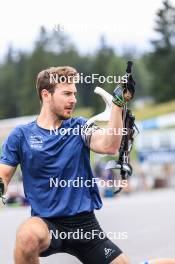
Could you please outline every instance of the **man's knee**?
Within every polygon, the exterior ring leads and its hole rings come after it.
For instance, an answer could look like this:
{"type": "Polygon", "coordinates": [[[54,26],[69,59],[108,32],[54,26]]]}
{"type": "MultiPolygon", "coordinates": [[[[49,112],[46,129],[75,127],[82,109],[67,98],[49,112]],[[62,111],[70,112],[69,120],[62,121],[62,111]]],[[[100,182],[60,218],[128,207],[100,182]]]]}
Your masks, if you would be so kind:
{"type": "Polygon", "coordinates": [[[111,262],[111,264],[131,264],[131,263],[126,255],[122,254],[120,255],[111,262]]]}
{"type": "Polygon", "coordinates": [[[16,241],[16,247],[17,247],[26,255],[30,255],[32,251],[33,252],[39,252],[39,241],[37,236],[32,232],[29,230],[25,230],[23,229],[18,231],[16,241]]]}
{"type": "Polygon", "coordinates": [[[50,239],[49,232],[46,225],[41,219],[37,218],[34,218],[27,221],[23,224],[22,224],[17,232],[16,241],[16,248],[18,247],[25,255],[29,255],[32,253],[36,252],[38,253],[43,250],[47,248],[49,248],[48,247],[50,243],[50,239]]]}

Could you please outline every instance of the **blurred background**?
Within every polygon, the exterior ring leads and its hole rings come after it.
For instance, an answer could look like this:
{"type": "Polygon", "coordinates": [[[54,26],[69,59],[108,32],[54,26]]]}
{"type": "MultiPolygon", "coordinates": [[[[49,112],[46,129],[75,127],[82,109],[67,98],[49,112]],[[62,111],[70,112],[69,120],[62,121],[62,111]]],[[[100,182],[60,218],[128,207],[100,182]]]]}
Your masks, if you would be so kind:
{"type": "MultiPolygon", "coordinates": [[[[25,28],[27,18],[23,21],[24,14],[32,17],[32,13],[20,3],[16,7],[21,8],[21,20],[14,15],[10,18],[14,19],[14,25],[10,24],[15,33],[12,40],[7,31],[2,40],[7,45],[2,47],[0,70],[0,138],[1,146],[4,139],[16,125],[29,122],[39,113],[40,106],[35,87],[37,73],[45,68],[60,65],[69,65],[74,67],[85,76],[95,73],[105,76],[112,75],[119,76],[124,74],[127,60],[134,60],[133,76],[136,81],[136,89],[135,98],[131,106],[135,115],[140,133],[136,138],[132,158],[134,170],[130,183],[131,191],[146,190],[154,188],[173,187],[175,183],[174,169],[175,153],[175,141],[174,136],[175,128],[175,76],[174,72],[175,60],[175,1],[157,1],[156,5],[149,2],[142,4],[137,1],[133,1],[132,5],[116,1],[111,3],[110,12],[112,5],[116,8],[115,17],[111,20],[106,10],[106,22],[102,23],[101,18],[104,13],[105,4],[100,7],[95,13],[98,18],[95,23],[94,11],[97,3],[94,3],[94,7],[89,4],[92,10],[92,21],[82,19],[82,24],[75,19],[75,25],[73,18],[82,13],[76,12],[61,23],[46,23],[50,16],[49,12],[43,7],[46,17],[43,25],[39,26],[42,16],[36,20],[39,31],[35,34],[36,25],[32,28],[25,28]],[[26,32],[29,36],[36,36],[35,40],[24,47],[26,32]],[[145,10],[145,17],[141,19],[140,12],[145,10]],[[124,9],[122,16],[118,9],[124,9]],[[146,21],[152,14],[151,21],[146,21]],[[138,5],[138,11],[133,7],[138,5]],[[20,22],[20,28],[15,27],[20,22]],[[86,38],[86,44],[81,40],[86,38]],[[92,41],[94,46],[90,47],[92,41]],[[97,41],[94,42],[94,35],[97,41]],[[110,43],[114,38],[115,42],[110,43]],[[143,37],[145,32],[145,40],[143,37]]],[[[78,91],[78,103],[74,116],[84,116],[88,118],[103,111],[105,106],[100,97],[94,94],[94,87],[99,86],[112,94],[115,84],[106,83],[102,84],[97,81],[93,84],[81,83],[77,85],[78,91]]],[[[92,154],[92,164],[97,176],[106,178],[104,167],[106,160],[100,155],[92,154]]],[[[71,15],[62,3],[59,13],[65,13],[64,17],[71,15]]],[[[21,179],[20,170],[18,170],[14,181],[21,179]]],[[[37,7],[35,11],[39,15],[42,9],[37,7]]],[[[53,1],[52,10],[57,3],[53,1]]],[[[56,21],[61,20],[58,15],[56,21]]]]}
{"type": "MultiPolygon", "coordinates": [[[[134,60],[133,76],[136,82],[136,91],[134,100],[130,106],[136,117],[136,123],[140,131],[139,135],[136,137],[131,157],[131,163],[133,167],[133,174],[129,180],[129,186],[119,195],[125,199],[132,197],[134,209],[134,199],[145,199],[145,194],[151,195],[152,202],[159,197],[168,197],[172,201],[172,192],[175,186],[175,72],[175,0],[133,1],[115,1],[111,0],[106,3],[96,1],[82,2],[78,0],[68,3],[53,0],[48,3],[41,1],[26,3],[19,0],[12,3],[3,2],[0,20],[0,37],[1,41],[0,60],[0,143],[1,149],[4,139],[15,126],[32,121],[39,112],[40,106],[35,87],[37,73],[43,69],[53,66],[67,65],[75,67],[79,72],[88,75],[95,73],[106,76],[111,75],[124,75],[127,60],[134,60]]],[[[91,84],[82,83],[77,85],[78,91],[78,102],[74,116],[83,116],[89,118],[103,111],[105,106],[100,97],[94,94],[94,88],[99,85],[111,94],[115,85],[107,83],[102,84],[97,82],[91,84]]],[[[26,206],[27,202],[23,196],[22,177],[20,169],[18,168],[7,193],[7,201],[9,206],[17,207],[26,206]]],[[[105,164],[109,158],[105,156],[91,153],[91,161],[94,173],[98,177],[107,181],[110,174],[104,170],[105,164]]],[[[113,196],[112,190],[105,187],[100,189],[104,201],[111,199],[116,203],[116,199],[123,199],[113,196]]],[[[8,209],[3,207],[0,211],[1,216],[9,213],[8,209]]],[[[163,201],[160,199],[160,209],[163,201]]],[[[74,263],[69,261],[63,263],[74,263]]],[[[132,214],[127,216],[132,218],[132,214]]],[[[3,263],[8,264],[7,260],[3,263]]]]}

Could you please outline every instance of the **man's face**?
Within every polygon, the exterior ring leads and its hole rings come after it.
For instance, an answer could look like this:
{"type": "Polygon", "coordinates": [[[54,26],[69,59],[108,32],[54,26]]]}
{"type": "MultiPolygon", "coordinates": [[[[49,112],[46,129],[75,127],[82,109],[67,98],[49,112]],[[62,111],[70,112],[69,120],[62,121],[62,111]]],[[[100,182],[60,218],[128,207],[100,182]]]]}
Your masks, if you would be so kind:
{"type": "Polygon", "coordinates": [[[61,84],[56,84],[55,90],[53,94],[50,94],[50,97],[49,104],[51,112],[57,116],[59,120],[62,120],[70,118],[72,114],[75,107],[77,101],[76,98],[77,91],[75,86],[76,85],[71,83],[69,84],[59,83],[61,84]]]}

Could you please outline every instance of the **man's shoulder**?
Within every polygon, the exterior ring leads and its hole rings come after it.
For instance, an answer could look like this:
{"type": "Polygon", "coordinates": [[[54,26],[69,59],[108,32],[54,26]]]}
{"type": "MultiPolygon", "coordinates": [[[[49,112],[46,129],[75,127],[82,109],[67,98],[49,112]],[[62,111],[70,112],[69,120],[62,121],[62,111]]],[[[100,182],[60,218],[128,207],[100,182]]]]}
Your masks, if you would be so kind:
{"type": "Polygon", "coordinates": [[[35,125],[35,121],[32,121],[32,122],[24,124],[17,125],[11,132],[10,134],[13,135],[21,135],[22,132],[26,132],[26,130],[30,129],[35,125]]]}

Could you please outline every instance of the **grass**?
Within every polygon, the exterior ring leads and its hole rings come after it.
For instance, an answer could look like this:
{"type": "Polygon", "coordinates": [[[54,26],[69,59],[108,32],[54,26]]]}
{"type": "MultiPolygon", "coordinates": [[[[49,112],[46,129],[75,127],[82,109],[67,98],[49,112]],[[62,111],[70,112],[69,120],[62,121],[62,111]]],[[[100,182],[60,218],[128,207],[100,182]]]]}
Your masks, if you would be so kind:
{"type": "MultiPolygon", "coordinates": [[[[145,105],[145,107],[137,109],[133,109],[131,108],[132,111],[135,115],[137,120],[142,120],[154,118],[158,116],[165,115],[169,113],[175,112],[175,100],[164,103],[158,104],[153,104],[145,105]]],[[[82,116],[88,118],[92,117],[94,114],[93,108],[87,107],[85,108],[79,108],[75,110],[74,116],[82,116]]]]}
{"type": "Polygon", "coordinates": [[[169,113],[175,112],[175,100],[174,100],[166,103],[164,103],[153,105],[146,105],[144,108],[140,109],[133,110],[133,112],[135,115],[137,120],[141,120],[153,118],[161,115],[165,115],[169,113]]]}

